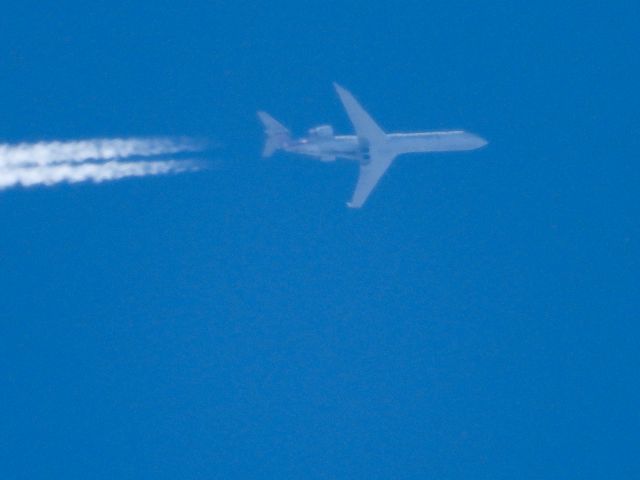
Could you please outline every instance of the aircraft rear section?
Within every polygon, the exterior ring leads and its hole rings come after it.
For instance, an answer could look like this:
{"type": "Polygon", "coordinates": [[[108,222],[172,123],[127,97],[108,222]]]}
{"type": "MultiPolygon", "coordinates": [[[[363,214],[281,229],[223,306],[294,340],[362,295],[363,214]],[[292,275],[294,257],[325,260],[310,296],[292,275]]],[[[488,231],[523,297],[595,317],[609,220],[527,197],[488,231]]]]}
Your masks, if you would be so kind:
{"type": "Polygon", "coordinates": [[[262,154],[263,157],[270,157],[275,151],[284,147],[291,139],[290,131],[266,112],[260,111],[256,113],[264,127],[266,136],[265,144],[262,154]]]}

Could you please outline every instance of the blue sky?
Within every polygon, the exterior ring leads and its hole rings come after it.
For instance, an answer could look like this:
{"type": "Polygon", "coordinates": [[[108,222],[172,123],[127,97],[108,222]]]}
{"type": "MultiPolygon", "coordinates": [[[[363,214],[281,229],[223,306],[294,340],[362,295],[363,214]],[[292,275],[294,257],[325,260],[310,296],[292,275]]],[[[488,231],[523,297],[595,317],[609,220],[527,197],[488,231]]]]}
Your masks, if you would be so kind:
{"type": "Polygon", "coordinates": [[[207,154],[211,167],[203,172],[93,184],[0,190],[0,374],[0,477],[10,479],[59,478],[636,478],[639,474],[638,321],[639,213],[637,4],[633,2],[470,2],[336,3],[191,1],[61,2],[13,2],[0,22],[1,143],[102,137],[189,136],[209,139],[217,146],[207,154]],[[491,145],[477,152],[406,157],[397,160],[361,212],[347,209],[357,170],[349,163],[322,164],[286,155],[260,160],[262,133],[254,112],[262,108],[299,133],[319,123],[332,123],[339,133],[351,129],[330,82],[347,86],[386,130],[464,128],[486,137],[491,145]]]}

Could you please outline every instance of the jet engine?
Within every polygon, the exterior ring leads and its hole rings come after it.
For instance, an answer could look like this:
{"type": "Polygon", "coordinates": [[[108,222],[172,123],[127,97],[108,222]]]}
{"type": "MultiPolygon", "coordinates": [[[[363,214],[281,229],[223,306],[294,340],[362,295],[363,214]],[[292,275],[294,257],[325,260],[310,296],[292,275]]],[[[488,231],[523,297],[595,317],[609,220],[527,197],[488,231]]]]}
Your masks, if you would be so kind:
{"type": "Polygon", "coordinates": [[[330,139],[334,137],[333,127],[329,125],[324,125],[312,128],[308,131],[309,137],[319,139],[330,139]]]}

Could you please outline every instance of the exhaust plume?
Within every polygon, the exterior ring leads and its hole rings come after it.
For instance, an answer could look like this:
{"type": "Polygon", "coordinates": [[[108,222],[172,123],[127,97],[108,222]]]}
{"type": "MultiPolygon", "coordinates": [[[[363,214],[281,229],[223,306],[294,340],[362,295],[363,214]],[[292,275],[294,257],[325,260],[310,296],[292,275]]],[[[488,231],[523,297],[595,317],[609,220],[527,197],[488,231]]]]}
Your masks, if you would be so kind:
{"type": "Polygon", "coordinates": [[[0,189],[18,186],[52,185],[63,182],[72,183],[85,181],[100,182],[125,178],[195,171],[201,169],[201,164],[191,159],[177,159],[170,156],[199,152],[205,148],[205,144],[188,138],[158,138],[98,139],[11,144],[0,144],[0,189]]]}

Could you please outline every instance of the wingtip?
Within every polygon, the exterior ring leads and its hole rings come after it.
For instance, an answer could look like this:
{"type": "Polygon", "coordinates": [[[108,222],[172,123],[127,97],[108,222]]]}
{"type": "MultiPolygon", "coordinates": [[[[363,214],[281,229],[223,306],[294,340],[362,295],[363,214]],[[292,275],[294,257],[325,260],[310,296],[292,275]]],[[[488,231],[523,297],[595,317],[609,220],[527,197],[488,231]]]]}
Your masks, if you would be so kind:
{"type": "Polygon", "coordinates": [[[336,82],[333,82],[334,89],[340,94],[340,93],[345,91],[345,88],[341,86],[341,85],[336,82]]]}

